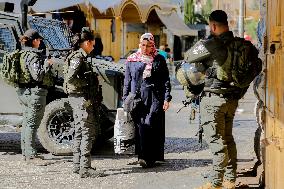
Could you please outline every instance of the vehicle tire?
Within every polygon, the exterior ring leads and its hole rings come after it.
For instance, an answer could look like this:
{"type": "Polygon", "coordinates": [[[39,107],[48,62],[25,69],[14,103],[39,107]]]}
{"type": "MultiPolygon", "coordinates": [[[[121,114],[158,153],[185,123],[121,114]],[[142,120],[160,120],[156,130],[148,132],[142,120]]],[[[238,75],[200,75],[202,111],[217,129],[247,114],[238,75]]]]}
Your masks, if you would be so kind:
{"type": "Polygon", "coordinates": [[[63,98],[54,101],[48,104],[45,109],[45,112],[38,130],[38,137],[43,147],[51,153],[55,155],[72,155],[72,144],[74,137],[74,131],[73,116],[72,109],[67,98],[63,98]]]}
{"type": "MultiPolygon", "coordinates": [[[[67,98],[64,98],[53,101],[46,106],[44,115],[42,119],[41,124],[38,130],[38,137],[42,145],[46,150],[55,155],[72,155],[72,144],[74,137],[74,133],[73,114],[72,109],[67,98]]],[[[115,116],[113,113],[108,110],[106,106],[102,105],[100,109],[100,121],[101,133],[94,142],[103,142],[113,137],[114,131],[114,122],[113,120],[115,116]]]]}

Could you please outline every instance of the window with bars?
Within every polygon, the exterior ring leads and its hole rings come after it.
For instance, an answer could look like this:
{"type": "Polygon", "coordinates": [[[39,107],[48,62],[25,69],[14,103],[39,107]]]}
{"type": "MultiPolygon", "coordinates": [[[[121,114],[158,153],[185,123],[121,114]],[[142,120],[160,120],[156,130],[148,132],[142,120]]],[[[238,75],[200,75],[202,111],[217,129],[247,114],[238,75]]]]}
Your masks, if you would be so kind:
{"type": "Polygon", "coordinates": [[[16,50],[16,46],[17,44],[14,34],[13,36],[13,31],[8,27],[0,27],[0,50],[3,51],[7,52],[11,52],[15,50],[16,50]]]}

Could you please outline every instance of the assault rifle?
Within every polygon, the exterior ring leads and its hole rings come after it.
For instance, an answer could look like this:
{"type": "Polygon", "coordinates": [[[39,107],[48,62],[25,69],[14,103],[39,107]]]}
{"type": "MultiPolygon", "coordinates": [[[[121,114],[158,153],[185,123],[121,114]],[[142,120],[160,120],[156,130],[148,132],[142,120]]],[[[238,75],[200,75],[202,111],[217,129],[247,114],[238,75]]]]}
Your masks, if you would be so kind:
{"type": "Polygon", "coordinates": [[[198,136],[198,141],[200,144],[200,148],[202,148],[202,142],[203,128],[201,124],[201,113],[200,109],[201,109],[200,107],[201,97],[199,94],[197,101],[198,99],[198,106],[199,118],[198,122],[199,120],[199,127],[198,131],[195,136],[199,135],[198,136]]]}
{"type": "Polygon", "coordinates": [[[178,109],[176,113],[178,113],[184,108],[191,104],[193,100],[193,98],[189,98],[187,99],[182,101],[183,105],[182,107],[178,109]]]}
{"type": "Polygon", "coordinates": [[[192,98],[188,98],[188,99],[182,101],[183,105],[182,107],[178,109],[177,113],[178,113],[184,108],[190,105],[191,105],[190,118],[190,124],[193,119],[194,121],[196,117],[195,115],[197,110],[199,114],[198,120],[199,128],[195,136],[199,135],[198,136],[198,142],[200,143],[200,147],[202,147],[202,141],[203,129],[201,123],[200,105],[201,100],[201,96],[200,95],[198,96],[193,96],[192,98]]]}

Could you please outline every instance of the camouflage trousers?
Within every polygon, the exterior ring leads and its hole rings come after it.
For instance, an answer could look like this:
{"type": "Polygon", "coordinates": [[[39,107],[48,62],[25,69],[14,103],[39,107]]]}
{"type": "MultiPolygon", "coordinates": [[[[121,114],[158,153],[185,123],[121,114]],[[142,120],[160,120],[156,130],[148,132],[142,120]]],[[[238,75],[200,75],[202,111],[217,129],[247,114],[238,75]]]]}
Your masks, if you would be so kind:
{"type": "Polygon", "coordinates": [[[82,168],[86,168],[91,167],[91,151],[94,138],[95,140],[96,128],[96,113],[94,108],[84,96],[76,95],[70,95],[69,97],[69,101],[71,106],[73,110],[73,114],[75,127],[75,133],[73,145],[73,160],[74,166],[76,166],[82,168]]]}
{"type": "Polygon", "coordinates": [[[238,99],[231,99],[223,98],[214,94],[210,97],[206,96],[202,98],[201,105],[201,121],[205,136],[206,141],[208,144],[213,156],[213,169],[210,175],[210,181],[214,187],[222,186],[223,178],[234,183],[236,179],[237,159],[237,154],[236,145],[232,133],[233,121],[238,103],[238,99]]]}
{"type": "Polygon", "coordinates": [[[37,130],[41,122],[44,112],[46,104],[47,89],[37,88],[19,88],[17,91],[20,102],[22,104],[23,110],[23,122],[21,132],[21,148],[23,156],[28,157],[26,158],[34,157],[37,153],[35,146],[35,142],[37,130]]]}

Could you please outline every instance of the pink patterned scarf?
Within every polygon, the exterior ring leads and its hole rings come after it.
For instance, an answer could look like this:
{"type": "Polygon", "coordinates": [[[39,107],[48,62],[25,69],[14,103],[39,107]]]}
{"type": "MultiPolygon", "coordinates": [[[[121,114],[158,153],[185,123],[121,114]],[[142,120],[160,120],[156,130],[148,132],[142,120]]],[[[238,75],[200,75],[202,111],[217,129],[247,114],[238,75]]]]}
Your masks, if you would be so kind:
{"type": "Polygon", "coordinates": [[[146,66],[143,73],[143,78],[150,77],[151,75],[152,66],[154,58],[157,54],[157,51],[155,46],[154,37],[151,33],[146,33],[141,36],[140,41],[139,48],[137,52],[132,54],[127,58],[127,62],[142,62],[146,64],[146,66]],[[141,49],[141,44],[144,39],[145,41],[145,39],[149,41],[152,46],[152,51],[151,49],[150,55],[148,55],[142,54],[141,49]]]}

